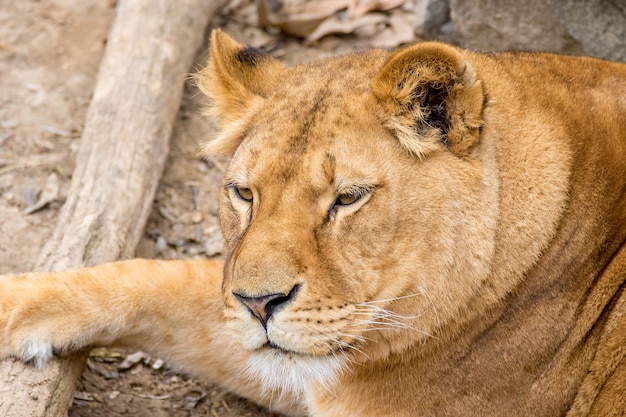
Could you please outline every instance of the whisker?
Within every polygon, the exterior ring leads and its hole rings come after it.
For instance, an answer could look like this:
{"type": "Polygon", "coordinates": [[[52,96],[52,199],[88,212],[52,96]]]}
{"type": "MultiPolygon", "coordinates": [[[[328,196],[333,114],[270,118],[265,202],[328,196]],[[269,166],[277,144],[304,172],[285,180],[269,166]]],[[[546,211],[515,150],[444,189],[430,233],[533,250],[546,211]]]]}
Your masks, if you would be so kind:
{"type": "Polygon", "coordinates": [[[361,354],[367,358],[367,359],[371,360],[371,357],[364,352],[360,349],[348,343],[339,340],[336,341],[337,345],[338,345],[343,348],[348,348],[353,350],[361,354]]]}
{"type": "MultiPolygon", "coordinates": [[[[426,331],[417,329],[412,327],[399,327],[399,329],[402,329],[411,330],[428,337],[431,338],[439,340],[437,339],[439,338],[426,331]]],[[[378,328],[377,327],[373,327],[367,330],[379,330],[377,331],[389,330],[389,328],[382,327],[378,328]]]]}
{"type": "Polygon", "coordinates": [[[412,294],[384,299],[368,301],[362,303],[358,303],[354,304],[357,306],[362,305],[367,305],[372,303],[389,302],[403,299],[415,297],[423,295],[422,293],[416,293],[412,294]]]}
{"type": "MultiPolygon", "coordinates": [[[[333,355],[338,358],[338,354],[341,354],[341,360],[343,360],[343,364],[346,365],[358,365],[358,362],[351,358],[343,348],[340,348],[340,350],[333,351],[333,355]]],[[[352,368],[348,366],[344,366],[342,369],[346,371],[352,375],[354,374],[354,368],[352,368]]]]}
{"type": "Polygon", "coordinates": [[[343,366],[347,363],[349,364],[353,364],[356,362],[348,356],[344,350],[332,350],[332,354],[337,360],[341,361],[343,370],[347,370],[350,374],[353,374],[353,369],[343,366]]]}
{"type": "Polygon", "coordinates": [[[424,297],[428,300],[431,305],[432,309],[435,314],[435,316],[437,324],[437,328],[441,327],[441,321],[437,310],[436,305],[432,299],[432,298],[428,292],[424,289],[422,290],[424,297]]]}
{"type": "MultiPolygon", "coordinates": [[[[360,334],[353,334],[341,332],[336,334],[336,336],[341,337],[349,338],[352,339],[357,342],[363,343],[367,341],[371,341],[370,342],[374,341],[373,339],[365,337],[364,335],[360,334]]],[[[340,339],[336,339],[344,343],[347,343],[340,339]]]]}
{"type": "Polygon", "coordinates": [[[371,310],[366,310],[356,311],[352,314],[365,315],[372,315],[376,317],[390,317],[407,320],[414,319],[421,317],[425,313],[419,313],[421,314],[411,316],[407,316],[401,315],[392,311],[381,309],[375,309],[371,310]]]}
{"type": "Polygon", "coordinates": [[[377,321],[376,319],[372,320],[362,320],[359,319],[351,321],[350,325],[365,325],[367,331],[374,330],[382,331],[385,330],[397,329],[404,330],[411,330],[429,337],[431,338],[438,339],[437,337],[433,335],[426,331],[418,329],[406,323],[398,322],[385,322],[377,321]]]}
{"type": "Polygon", "coordinates": [[[334,392],[326,381],[325,381],[321,383],[320,384],[329,397],[333,399],[337,399],[337,396],[335,392],[334,392]]]}
{"type": "Polygon", "coordinates": [[[369,322],[370,326],[367,327],[367,330],[371,330],[373,329],[372,325],[373,325],[378,328],[395,329],[414,329],[410,325],[402,323],[391,323],[373,322],[369,322]]]}

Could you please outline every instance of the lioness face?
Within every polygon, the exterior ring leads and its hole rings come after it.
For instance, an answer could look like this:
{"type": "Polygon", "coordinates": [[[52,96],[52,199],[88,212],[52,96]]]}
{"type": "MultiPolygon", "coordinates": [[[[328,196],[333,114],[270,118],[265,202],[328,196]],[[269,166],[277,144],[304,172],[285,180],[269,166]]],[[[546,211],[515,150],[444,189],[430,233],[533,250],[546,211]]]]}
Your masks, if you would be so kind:
{"type": "MultiPolygon", "coordinates": [[[[420,157],[402,144],[386,117],[389,111],[373,89],[388,55],[379,51],[356,58],[337,58],[305,66],[288,69],[271,62],[271,74],[263,62],[272,58],[260,56],[233,43],[231,55],[250,66],[248,72],[263,68],[262,76],[281,81],[257,96],[236,122],[234,154],[223,181],[220,208],[227,258],[224,283],[225,316],[247,349],[260,354],[301,360],[343,357],[350,361],[401,351],[436,335],[476,297],[486,278],[493,249],[497,185],[486,180],[485,170],[490,168],[488,147],[476,147],[463,157],[453,151],[445,140],[434,141],[420,157]]],[[[230,52],[219,51],[219,42],[212,53],[215,62],[230,52]]]]}

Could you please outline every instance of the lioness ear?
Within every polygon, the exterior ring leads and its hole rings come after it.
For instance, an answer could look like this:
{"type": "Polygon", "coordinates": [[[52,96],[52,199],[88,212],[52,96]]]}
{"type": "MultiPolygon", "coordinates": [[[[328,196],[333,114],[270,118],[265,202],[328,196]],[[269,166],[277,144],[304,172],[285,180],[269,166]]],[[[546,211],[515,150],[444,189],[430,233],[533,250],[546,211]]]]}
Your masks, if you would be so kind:
{"type": "Polygon", "coordinates": [[[386,126],[395,132],[402,145],[414,154],[421,157],[443,144],[449,147],[451,151],[460,156],[466,155],[478,140],[479,130],[482,123],[482,113],[485,101],[482,83],[478,80],[470,63],[453,47],[441,43],[430,42],[415,45],[393,52],[373,82],[372,89],[381,106],[381,117],[386,126]]]}
{"type": "Polygon", "coordinates": [[[238,145],[241,138],[237,139],[237,123],[252,107],[257,105],[271,93],[284,69],[284,65],[258,48],[250,47],[240,44],[219,29],[214,29],[211,34],[210,43],[210,55],[208,66],[195,75],[196,84],[202,92],[211,99],[211,106],[208,111],[226,131],[216,139],[205,146],[204,153],[232,154],[238,145]]]}

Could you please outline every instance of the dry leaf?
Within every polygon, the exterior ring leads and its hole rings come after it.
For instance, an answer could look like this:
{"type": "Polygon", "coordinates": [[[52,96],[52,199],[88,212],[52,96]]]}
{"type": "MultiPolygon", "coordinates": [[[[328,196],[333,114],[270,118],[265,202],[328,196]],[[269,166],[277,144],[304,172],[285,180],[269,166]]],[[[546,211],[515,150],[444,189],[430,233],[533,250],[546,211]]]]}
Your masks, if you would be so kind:
{"type": "Polygon", "coordinates": [[[308,14],[328,17],[334,14],[335,12],[349,8],[354,6],[354,0],[311,0],[304,3],[301,9],[300,14],[308,14]]]}
{"type": "Polygon", "coordinates": [[[372,11],[383,11],[390,10],[397,7],[401,6],[407,2],[406,0],[362,0],[360,1],[353,1],[353,5],[348,9],[348,13],[349,17],[359,17],[364,15],[372,11]]]}
{"type": "Polygon", "coordinates": [[[373,13],[354,19],[340,20],[337,16],[332,16],[320,24],[306,39],[310,41],[315,41],[329,34],[336,33],[342,33],[346,34],[354,32],[357,29],[365,26],[378,24],[387,20],[386,16],[379,14],[373,14],[373,13]]]}
{"type": "Polygon", "coordinates": [[[48,177],[45,184],[43,191],[42,191],[38,200],[35,204],[27,206],[24,211],[26,214],[30,214],[43,208],[52,202],[60,198],[60,182],[58,177],[56,173],[51,173],[48,177]]]}
{"type": "Polygon", "coordinates": [[[272,26],[280,28],[283,32],[312,40],[317,40],[326,35],[333,33],[351,33],[356,29],[372,23],[368,20],[362,22],[360,19],[365,18],[373,11],[386,11],[405,4],[407,0],[314,0],[277,2],[273,0],[261,0],[258,7],[259,21],[262,26],[272,26]],[[347,14],[340,12],[347,9],[348,19],[340,18],[347,14]]]}
{"type": "Polygon", "coordinates": [[[372,38],[372,46],[379,48],[391,48],[416,41],[416,38],[413,29],[413,17],[399,10],[392,12],[387,22],[389,26],[372,38]]]}

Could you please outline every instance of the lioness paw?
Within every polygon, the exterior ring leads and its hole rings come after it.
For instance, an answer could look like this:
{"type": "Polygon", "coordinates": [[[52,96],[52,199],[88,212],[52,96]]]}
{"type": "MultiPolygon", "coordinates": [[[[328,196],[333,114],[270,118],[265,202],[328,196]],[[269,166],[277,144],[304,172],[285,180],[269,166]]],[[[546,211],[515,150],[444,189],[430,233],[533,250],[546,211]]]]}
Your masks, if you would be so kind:
{"type": "Polygon", "coordinates": [[[52,344],[48,342],[27,340],[19,343],[17,348],[14,348],[4,340],[0,344],[4,345],[0,349],[0,360],[11,358],[15,358],[25,362],[34,364],[38,368],[44,367],[50,359],[54,356],[52,344]]]}
{"type": "Polygon", "coordinates": [[[41,368],[53,357],[53,348],[51,343],[40,341],[24,341],[21,345],[20,351],[21,353],[21,359],[25,361],[34,363],[36,367],[41,368]]]}
{"type": "Polygon", "coordinates": [[[0,277],[0,360],[11,357],[19,359],[25,362],[31,362],[38,367],[42,367],[52,358],[54,350],[52,336],[49,329],[42,325],[45,314],[39,304],[32,296],[37,293],[32,286],[28,286],[27,281],[15,277],[0,277]]]}
{"type": "MultiPolygon", "coordinates": [[[[40,368],[44,366],[53,356],[54,349],[52,343],[44,340],[40,337],[33,337],[34,332],[20,327],[19,330],[13,329],[5,324],[0,327],[1,331],[0,336],[0,360],[12,357],[17,358],[25,362],[31,363],[40,368]]],[[[0,321],[4,321],[8,318],[5,314],[0,321]]]]}
{"type": "MultiPolygon", "coordinates": [[[[14,357],[28,363],[32,363],[39,368],[43,367],[54,355],[55,349],[52,337],[40,329],[19,326],[15,327],[9,325],[5,325],[0,328],[0,360],[10,357],[14,357]]],[[[4,319],[8,318],[5,315],[4,319]]]]}

